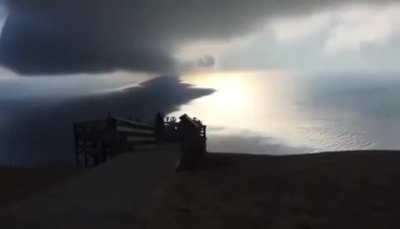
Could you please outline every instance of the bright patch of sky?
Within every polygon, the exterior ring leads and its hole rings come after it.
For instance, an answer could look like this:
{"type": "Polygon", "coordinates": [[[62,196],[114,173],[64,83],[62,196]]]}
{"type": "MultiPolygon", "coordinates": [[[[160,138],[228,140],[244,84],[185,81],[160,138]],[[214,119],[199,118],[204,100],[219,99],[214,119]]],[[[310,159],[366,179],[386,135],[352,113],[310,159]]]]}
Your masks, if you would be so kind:
{"type": "Polygon", "coordinates": [[[305,39],[323,34],[325,35],[324,50],[327,54],[332,54],[349,51],[359,51],[363,46],[372,45],[380,45],[385,44],[400,32],[400,4],[394,4],[385,6],[355,6],[345,7],[312,15],[296,18],[292,18],[274,21],[269,25],[272,30],[274,35],[277,40],[291,43],[292,42],[301,41],[305,39]]]}
{"type": "Polygon", "coordinates": [[[192,58],[208,54],[216,57],[219,69],[272,69],[281,68],[300,71],[371,72],[400,72],[397,62],[400,46],[397,44],[400,38],[400,3],[381,5],[344,5],[304,15],[299,15],[290,17],[272,18],[267,19],[264,25],[252,33],[244,35],[234,40],[226,41],[208,41],[194,42],[181,48],[176,56],[184,59],[192,58]]]}

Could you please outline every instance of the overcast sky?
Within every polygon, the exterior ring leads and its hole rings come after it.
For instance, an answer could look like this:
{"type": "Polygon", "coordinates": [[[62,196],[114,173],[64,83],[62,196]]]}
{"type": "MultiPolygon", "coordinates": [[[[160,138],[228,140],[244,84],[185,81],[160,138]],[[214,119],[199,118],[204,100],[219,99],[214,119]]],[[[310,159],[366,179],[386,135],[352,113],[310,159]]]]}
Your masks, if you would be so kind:
{"type": "Polygon", "coordinates": [[[13,0],[8,2],[1,1],[0,19],[2,31],[0,41],[0,59],[3,66],[25,75],[48,74],[52,75],[88,72],[105,72],[117,70],[143,70],[166,74],[177,73],[185,67],[215,67],[221,69],[244,70],[286,69],[298,71],[382,71],[397,72],[399,68],[396,63],[399,47],[400,21],[400,2],[386,0],[374,1],[282,0],[222,0],[218,1],[206,0],[161,0],[67,0],[51,1],[13,0]]]}
{"type": "MultiPolygon", "coordinates": [[[[261,91],[268,90],[268,81],[257,81],[252,87],[233,82],[226,78],[221,84],[222,88],[202,89],[182,82],[179,78],[159,76],[183,74],[188,70],[199,68],[214,68],[218,70],[251,70],[277,72],[286,70],[300,72],[323,72],[330,80],[322,80],[327,86],[319,90],[336,89],[335,82],[356,75],[356,80],[349,80],[339,86],[359,84],[360,78],[369,74],[341,74],[342,78],[337,78],[333,72],[357,73],[374,72],[370,77],[383,82],[382,72],[400,73],[397,62],[400,51],[400,4],[395,1],[349,0],[133,0],[0,0],[0,104],[2,111],[0,119],[0,146],[4,152],[0,157],[0,164],[11,161],[47,161],[51,162],[69,159],[73,140],[71,129],[72,123],[81,120],[102,118],[109,112],[124,117],[132,112],[139,117],[147,117],[159,111],[169,113],[197,98],[222,91],[226,85],[231,94],[220,97],[222,114],[229,114],[224,107],[229,100],[242,109],[246,109],[246,97],[242,98],[243,104],[237,103],[243,89],[252,91],[258,83],[263,86],[261,91]],[[54,155],[54,146],[60,146],[63,150],[54,155]],[[50,79],[42,76],[59,76],[50,79]]],[[[260,138],[241,140],[234,136],[229,139],[219,139],[215,135],[212,140],[225,147],[252,151],[266,148],[265,144],[250,148],[260,142],[260,138]]],[[[330,109],[338,107],[316,93],[319,108],[325,103],[330,109]]],[[[363,100],[369,107],[376,104],[365,98],[356,97],[355,101],[363,100]]],[[[379,109],[389,99],[376,98],[379,109]]],[[[263,100],[258,105],[273,111],[263,100]]],[[[340,101],[348,102],[348,97],[338,97],[340,101]]],[[[358,110],[353,103],[347,103],[353,109],[358,110]]],[[[272,151],[283,151],[273,145],[272,151]]],[[[318,91],[319,84],[312,87],[318,91]]],[[[272,74],[259,74],[267,77],[272,74]]],[[[282,104],[276,103],[278,109],[282,104]]],[[[302,76],[308,74],[292,74],[302,76]]]]}

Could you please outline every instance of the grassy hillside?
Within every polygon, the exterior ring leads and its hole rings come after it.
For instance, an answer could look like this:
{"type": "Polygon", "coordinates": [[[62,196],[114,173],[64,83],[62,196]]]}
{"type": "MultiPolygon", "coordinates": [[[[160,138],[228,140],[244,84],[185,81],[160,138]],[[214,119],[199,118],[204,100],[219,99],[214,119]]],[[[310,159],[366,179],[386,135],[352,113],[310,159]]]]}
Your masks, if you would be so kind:
{"type": "Polygon", "coordinates": [[[169,184],[163,191],[160,205],[149,212],[147,219],[147,227],[153,228],[300,228],[399,228],[400,222],[398,215],[400,211],[400,152],[390,151],[359,151],[357,152],[342,152],[280,157],[225,154],[221,155],[209,155],[199,170],[195,172],[187,172],[176,174],[171,180],[169,184]]]}

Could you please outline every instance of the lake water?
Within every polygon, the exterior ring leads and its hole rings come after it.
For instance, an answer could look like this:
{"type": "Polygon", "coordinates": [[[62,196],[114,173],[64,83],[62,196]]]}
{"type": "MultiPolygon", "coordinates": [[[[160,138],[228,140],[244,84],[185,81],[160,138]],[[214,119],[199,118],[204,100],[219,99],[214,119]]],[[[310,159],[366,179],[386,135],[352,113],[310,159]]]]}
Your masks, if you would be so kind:
{"type": "Polygon", "coordinates": [[[183,113],[198,117],[208,126],[208,150],[215,152],[234,152],[268,154],[292,154],[339,150],[362,149],[400,149],[400,104],[400,78],[393,74],[329,74],[303,75],[282,71],[254,72],[220,72],[184,75],[180,77],[160,77],[152,75],[119,71],[107,74],[42,77],[0,77],[0,107],[2,112],[0,118],[0,165],[72,165],[74,161],[74,141],[72,127],[73,123],[83,120],[104,119],[109,112],[118,117],[135,117],[153,120],[153,115],[159,111],[178,116],[183,113]]]}
{"type": "Polygon", "coordinates": [[[303,75],[280,71],[271,71],[267,72],[241,72],[207,73],[186,75],[181,77],[182,81],[201,88],[212,88],[217,91],[210,95],[196,99],[180,107],[179,111],[171,114],[178,115],[185,113],[196,116],[208,125],[208,147],[210,151],[225,152],[239,152],[269,154],[286,154],[341,150],[366,149],[400,149],[400,107],[398,98],[400,98],[400,79],[394,74],[377,75],[371,74],[361,74],[303,75]]]}

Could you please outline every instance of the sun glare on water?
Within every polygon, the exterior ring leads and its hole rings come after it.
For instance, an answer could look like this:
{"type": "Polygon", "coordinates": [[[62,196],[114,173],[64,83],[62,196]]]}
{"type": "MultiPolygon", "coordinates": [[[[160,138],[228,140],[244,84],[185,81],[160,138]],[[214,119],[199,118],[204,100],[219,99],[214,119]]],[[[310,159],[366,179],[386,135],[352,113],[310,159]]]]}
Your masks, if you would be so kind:
{"type": "Polygon", "coordinates": [[[207,103],[207,114],[215,116],[215,115],[222,116],[221,118],[228,118],[233,115],[241,115],[247,112],[251,105],[250,100],[251,102],[251,82],[242,78],[249,75],[249,73],[211,73],[206,75],[200,74],[193,75],[183,79],[185,81],[193,85],[200,87],[216,89],[216,91],[212,99],[207,97],[199,99],[196,102],[200,104],[207,103]]]}
{"type": "Polygon", "coordinates": [[[288,135],[292,134],[293,122],[297,121],[293,104],[292,86],[284,72],[272,71],[270,72],[219,72],[187,75],[182,77],[183,81],[197,87],[215,89],[215,93],[208,96],[197,99],[181,107],[179,112],[176,112],[172,115],[177,115],[186,113],[198,116],[202,120],[210,126],[217,127],[223,127],[221,134],[230,134],[234,131],[246,131],[271,135],[280,135],[284,134],[288,135]]]}
{"type": "Polygon", "coordinates": [[[272,139],[278,143],[288,144],[294,146],[309,147],[316,151],[327,150],[340,150],[358,148],[364,148],[365,135],[360,135],[358,130],[341,121],[342,113],[324,112],[317,108],[307,105],[310,100],[308,93],[309,88],[303,85],[300,77],[293,73],[281,71],[264,71],[262,72],[221,72],[189,74],[181,77],[183,82],[199,88],[208,88],[216,90],[213,94],[194,100],[180,107],[178,111],[171,114],[177,116],[185,113],[200,118],[209,128],[208,134],[215,136],[240,136],[245,138],[255,136],[259,136],[267,141],[272,139]]]}

